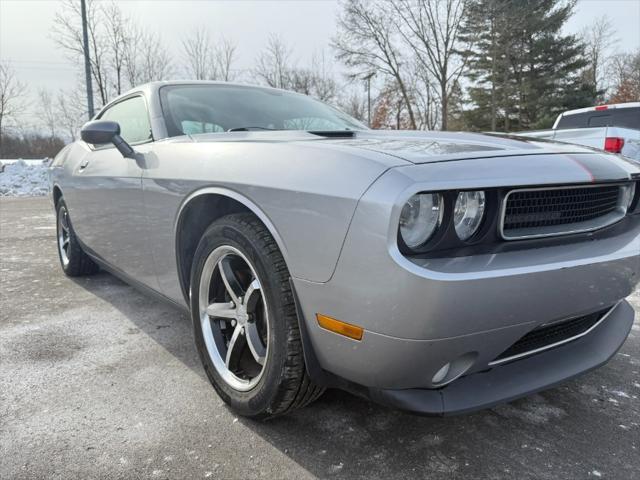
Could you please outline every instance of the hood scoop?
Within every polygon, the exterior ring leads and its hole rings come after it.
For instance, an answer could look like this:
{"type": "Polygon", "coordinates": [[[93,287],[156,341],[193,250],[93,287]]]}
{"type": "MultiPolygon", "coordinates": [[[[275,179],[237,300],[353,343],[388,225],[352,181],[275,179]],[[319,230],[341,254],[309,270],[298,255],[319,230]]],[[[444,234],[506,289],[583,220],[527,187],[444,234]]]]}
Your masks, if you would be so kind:
{"type": "Polygon", "coordinates": [[[353,138],[355,134],[355,131],[347,130],[337,130],[333,131],[307,131],[311,134],[328,138],[353,138]]]}

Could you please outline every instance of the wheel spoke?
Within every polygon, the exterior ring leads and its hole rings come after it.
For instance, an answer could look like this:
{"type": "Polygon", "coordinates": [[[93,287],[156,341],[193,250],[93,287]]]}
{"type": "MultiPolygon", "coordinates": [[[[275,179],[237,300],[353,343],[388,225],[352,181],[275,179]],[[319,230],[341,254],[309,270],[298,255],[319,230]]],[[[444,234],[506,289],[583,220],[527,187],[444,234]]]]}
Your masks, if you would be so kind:
{"type": "Polygon", "coordinates": [[[252,354],[256,362],[261,365],[264,365],[265,361],[266,353],[266,349],[262,342],[259,332],[255,323],[247,323],[245,326],[245,334],[247,343],[252,354]]]}
{"type": "Polygon", "coordinates": [[[225,362],[226,365],[229,370],[234,371],[233,366],[237,361],[241,352],[240,345],[237,344],[241,343],[239,339],[242,333],[243,327],[237,324],[227,347],[227,352],[225,362]]]}
{"type": "Polygon", "coordinates": [[[66,210],[62,212],[61,220],[60,222],[61,226],[64,231],[64,232],[68,232],[69,228],[68,225],[68,215],[66,211],[66,210]]]}
{"type": "Polygon", "coordinates": [[[226,302],[222,303],[213,303],[208,306],[206,310],[207,315],[212,317],[221,318],[232,319],[236,318],[236,311],[235,306],[233,302],[226,302]]]}
{"type": "Polygon", "coordinates": [[[247,312],[253,312],[257,304],[261,297],[261,287],[260,282],[256,279],[254,279],[249,286],[247,290],[243,299],[244,304],[246,308],[247,312]]]}
{"type": "Polygon", "coordinates": [[[225,256],[219,261],[218,265],[220,274],[226,289],[235,305],[240,305],[240,298],[243,294],[243,290],[234,273],[231,265],[229,256],[225,256]]]}
{"type": "Polygon", "coordinates": [[[68,247],[69,243],[69,239],[67,236],[65,239],[64,237],[62,244],[62,248],[66,250],[68,247]]]}

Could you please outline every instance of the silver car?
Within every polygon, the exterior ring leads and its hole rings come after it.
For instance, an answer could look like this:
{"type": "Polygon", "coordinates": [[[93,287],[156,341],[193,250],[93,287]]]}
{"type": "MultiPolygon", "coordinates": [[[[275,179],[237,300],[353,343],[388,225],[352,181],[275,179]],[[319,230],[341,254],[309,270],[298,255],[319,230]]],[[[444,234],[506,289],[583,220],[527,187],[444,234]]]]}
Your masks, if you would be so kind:
{"type": "Polygon", "coordinates": [[[581,147],[514,138],[463,133],[372,131],[341,112],[305,96],[275,89],[210,82],[167,82],[142,85],[110,103],[82,129],[81,139],[62,150],[51,167],[51,191],[57,215],[57,238],[62,269],[69,276],[92,274],[100,268],[191,312],[197,349],[214,390],[239,414],[259,418],[283,414],[312,402],[328,387],[338,387],[393,407],[440,416],[488,407],[545,389],[606,363],[624,343],[633,323],[634,311],[624,299],[636,288],[640,271],[640,169],[620,157],[581,147]]]}

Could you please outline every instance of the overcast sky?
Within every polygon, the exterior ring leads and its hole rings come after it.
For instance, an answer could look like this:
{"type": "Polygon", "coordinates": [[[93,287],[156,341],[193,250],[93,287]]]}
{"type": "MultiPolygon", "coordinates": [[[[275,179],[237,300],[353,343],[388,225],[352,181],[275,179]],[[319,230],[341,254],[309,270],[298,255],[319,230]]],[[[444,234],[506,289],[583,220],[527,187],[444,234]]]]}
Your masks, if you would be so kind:
{"type": "MultiPolygon", "coordinates": [[[[181,39],[189,30],[205,25],[215,34],[220,33],[238,44],[238,60],[236,68],[248,68],[272,31],[280,35],[294,50],[294,58],[304,65],[313,53],[326,49],[329,53],[329,42],[335,31],[335,20],[340,4],[334,0],[213,1],[143,0],[117,1],[125,12],[138,19],[145,27],[159,32],[174,57],[179,56],[181,39]]],[[[34,92],[39,88],[46,87],[54,90],[74,87],[79,69],[58,50],[51,38],[52,19],[60,5],[57,0],[0,0],[0,60],[9,61],[19,78],[34,92]]],[[[640,0],[579,0],[575,14],[567,26],[568,32],[575,33],[602,16],[608,16],[616,28],[619,41],[618,49],[626,51],[640,48],[640,0]]]]}

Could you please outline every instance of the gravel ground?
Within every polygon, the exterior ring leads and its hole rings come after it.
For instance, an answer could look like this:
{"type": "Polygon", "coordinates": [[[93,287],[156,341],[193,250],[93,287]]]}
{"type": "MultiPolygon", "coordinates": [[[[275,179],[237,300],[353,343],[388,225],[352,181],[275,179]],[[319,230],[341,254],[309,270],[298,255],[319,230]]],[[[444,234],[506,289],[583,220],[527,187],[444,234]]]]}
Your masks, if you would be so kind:
{"type": "MultiPolygon", "coordinates": [[[[65,277],[59,268],[54,239],[54,217],[47,199],[0,199],[0,478],[292,478],[513,478],[522,479],[591,478],[640,479],[640,325],[637,320],[629,339],[611,363],[566,385],[510,404],[467,416],[443,419],[417,417],[384,408],[338,391],[330,391],[310,407],[282,419],[261,423],[238,418],[223,405],[205,378],[194,348],[189,318],[181,312],[145,296],[106,273],[74,281],[65,277]]],[[[640,308],[640,292],[630,298],[638,312],[640,308]]]]}

